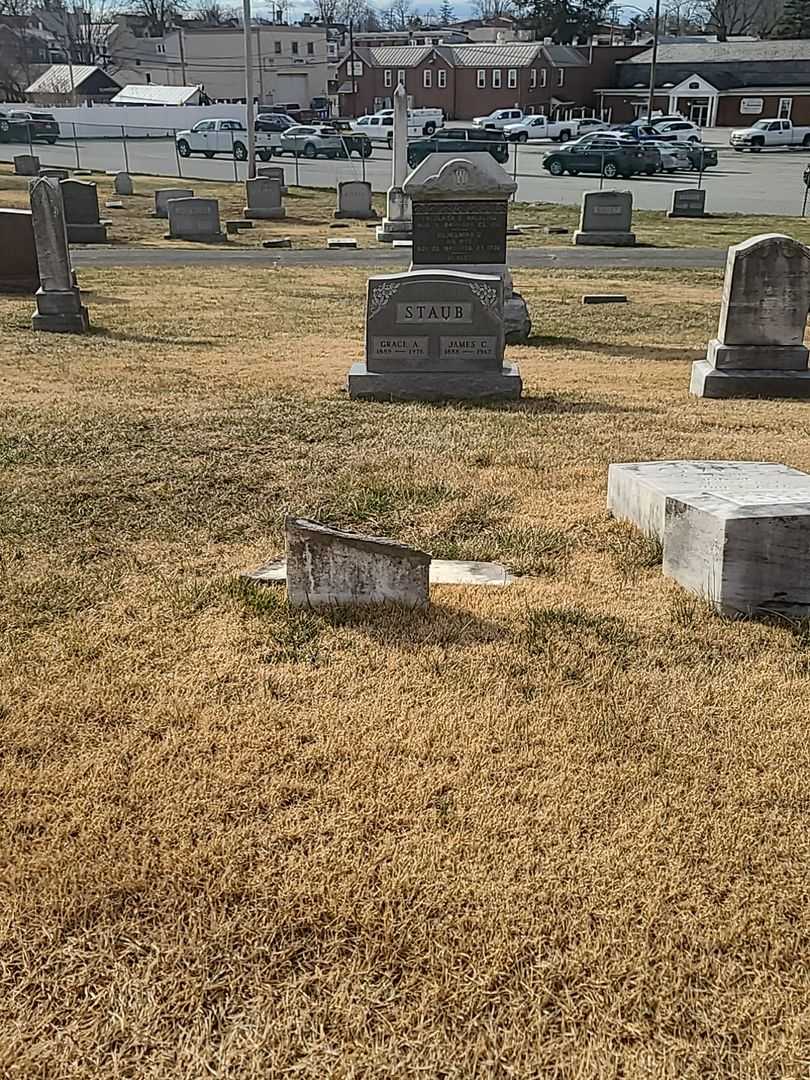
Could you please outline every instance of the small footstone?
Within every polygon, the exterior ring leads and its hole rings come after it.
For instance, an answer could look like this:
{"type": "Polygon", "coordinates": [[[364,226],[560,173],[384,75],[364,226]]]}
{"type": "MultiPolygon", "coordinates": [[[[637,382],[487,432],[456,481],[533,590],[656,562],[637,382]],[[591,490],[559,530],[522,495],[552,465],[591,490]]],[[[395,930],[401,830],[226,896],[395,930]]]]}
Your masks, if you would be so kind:
{"type": "Polygon", "coordinates": [[[241,231],[247,229],[252,229],[254,225],[253,221],[242,219],[237,219],[235,220],[229,220],[225,222],[226,228],[226,232],[231,235],[237,234],[241,231]]]}
{"type": "Polygon", "coordinates": [[[329,238],[327,242],[327,249],[338,249],[342,248],[351,249],[357,248],[357,239],[350,237],[342,237],[338,238],[329,238]]]}
{"type": "Polygon", "coordinates": [[[556,226],[546,226],[543,231],[547,235],[567,235],[569,231],[568,227],[556,226]]]}
{"type": "Polygon", "coordinates": [[[291,238],[287,237],[279,237],[262,241],[262,247],[268,249],[279,249],[281,248],[288,249],[292,248],[291,238]]]}
{"type": "Polygon", "coordinates": [[[124,207],[123,202],[114,200],[107,200],[105,203],[105,208],[110,209],[123,209],[124,207]]]}
{"type": "Polygon", "coordinates": [[[413,248],[413,240],[394,240],[392,243],[392,247],[396,248],[411,249],[413,248]]]}
{"type": "Polygon", "coordinates": [[[584,294],[582,297],[582,304],[587,305],[622,303],[627,303],[627,296],[624,294],[584,294]]]}
{"type": "Polygon", "coordinates": [[[329,229],[347,229],[351,227],[349,223],[338,221],[329,223],[329,229]]]}
{"type": "Polygon", "coordinates": [[[506,237],[513,236],[519,236],[523,234],[522,228],[518,227],[512,227],[506,229],[506,237]]]}
{"type": "Polygon", "coordinates": [[[351,533],[301,518],[288,517],[285,523],[287,558],[287,599],[294,607],[316,607],[336,605],[364,606],[390,602],[412,607],[425,607],[429,601],[429,554],[387,539],[351,533]]]}

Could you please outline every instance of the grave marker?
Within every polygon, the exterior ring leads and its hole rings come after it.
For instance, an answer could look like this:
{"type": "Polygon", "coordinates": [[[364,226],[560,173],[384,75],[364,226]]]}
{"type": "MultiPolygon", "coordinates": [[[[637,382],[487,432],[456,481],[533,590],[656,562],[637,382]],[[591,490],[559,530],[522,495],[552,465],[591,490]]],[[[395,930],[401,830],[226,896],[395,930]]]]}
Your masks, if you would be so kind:
{"type": "Polygon", "coordinates": [[[372,204],[372,187],[370,183],[365,181],[352,180],[337,183],[337,204],[334,216],[337,219],[347,218],[361,220],[371,220],[376,219],[378,215],[372,204]]]}
{"type": "Polygon", "coordinates": [[[165,238],[201,242],[219,242],[227,239],[221,230],[218,199],[192,198],[171,199],[167,202],[168,210],[169,230],[165,238]]]}
{"type": "Polygon", "coordinates": [[[106,225],[100,222],[97,187],[95,183],[69,179],[60,181],[60,188],[63,200],[69,243],[107,243],[106,225]]]}
{"type": "Polygon", "coordinates": [[[261,177],[246,180],[246,188],[247,204],[243,211],[244,217],[248,219],[264,219],[270,220],[286,218],[286,209],[282,206],[281,184],[278,180],[261,177]]]}
{"type": "Polygon", "coordinates": [[[71,265],[62,195],[59,182],[40,177],[31,183],[30,194],[33,226],[41,287],[36,292],[36,311],[32,318],[33,330],[80,333],[90,328],[87,310],[81,303],[81,298],[71,265]]]}
{"type": "Polygon", "coordinates": [[[135,193],[132,179],[129,173],[123,171],[115,174],[114,185],[115,194],[122,196],[131,196],[135,193]]]}
{"type": "Polygon", "coordinates": [[[35,293],[40,284],[34,236],[32,214],[31,210],[4,208],[0,208],[0,292],[12,292],[35,293]]]}
{"type": "Polygon", "coordinates": [[[690,188],[688,189],[681,189],[673,191],[672,206],[668,214],[668,218],[701,218],[705,216],[705,209],[706,193],[705,189],[690,188]]]}
{"type": "Polygon", "coordinates": [[[14,156],[13,160],[14,166],[14,171],[16,175],[29,177],[38,176],[40,169],[40,160],[37,156],[28,154],[14,156]]]}
{"type": "Polygon", "coordinates": [[[278,180],[281,186],[281,192],[282,196],[288,194],[288,189],[285,179],[284,170],[282,166],[261,166],[256,169],[256,174],[257,178],[262,178],[278,180]]]}
{"type": "Polygon", "coordinates": [[[194,192],[192,189],[182,188],[157,189],[154,194],[155,202],[154,216],[158,218],[168,218],[168,204],[170,200],[185,198],[194,198],[194,192]]]}
{"type": "Polygon", "coordinates": [[[632,192],[605,190],[587,192],[583,194],[579,229],[573,234],[573,244],[578,245],[603,246],[633,246],[637,239],[632,231],[632,192]]]}
{"type": "Polygon", "coordinates": [[[392,183],[387,194],[387,211],[382,223],[376,230],[376,237],[378,241],[389,243],[395,239],[410,239],[412,229],[411,202],[403,187],[408,171],[407,152],[408,130],[408,103],[406,91],[402,83],[398,83],[393,95],[392,183]]]}

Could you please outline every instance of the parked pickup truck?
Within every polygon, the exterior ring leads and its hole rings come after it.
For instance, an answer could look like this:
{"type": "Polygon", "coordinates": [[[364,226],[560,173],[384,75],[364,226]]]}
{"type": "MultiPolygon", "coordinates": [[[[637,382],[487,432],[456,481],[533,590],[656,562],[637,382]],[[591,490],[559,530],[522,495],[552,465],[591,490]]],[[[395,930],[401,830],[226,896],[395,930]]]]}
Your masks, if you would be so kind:
{"type": "MultiPolygon", "coordinates": [[[[393,138],[393,110],[383,110],[377,113],[360,117],[352,125],[357,132],[365,134],[373,141],[386,143],[391,147],[393,138]]],[[[439,109],[417,109],[408,111],[408,138],[417,138],[431,135],[443,122],[443,112],[439,109]]]]}
{"type": "Polygon", "coordinates": [[[543,139],[565,142],[575,137],[578,133],[578,124],[576,120],[562,121],[552,121],[543,115],[530,115],[524,117],[520,122],[508,124],[503,130],[506,137],[509,141],[525,142],[543,139]]]}
{"type": "Polygon", "coordinates": [[[500,164],[506,163],[509,156],[509,149],[502,132],[497,131],[463,128],[440,128],[433,136],[408,143],[407,154],[408,163],[413,169],[431,153],[463,154],[480,152],[489,153],[500,164]]]}
{"type": "MultiPolygon", "coordinates": [[[[178,154],[182,157],[188,157],[194,154],[202,154],[207,158],[212,158],[217,154],[228,154],[241,161],[246,160],[248,155],[247,144],[247,132],[243,123],[236,119],[213,119],[199,121],[193,128],[176,133],[176,146],[178,154]]],[[[280,141],[279,134],[259,130],[255,132],[256,155],[263,161],[269,161],[280,141]]]]}
{"type": "Polygon", "coordinates": [[[730,144],[736,152],[742,152],[747,149],[756,152],[768,147],[801,146],[810,147],[810,127],[794,127],[790,120],[776,119],[758,121],[750,128],[732,130],[730,137],[730,144]]]}

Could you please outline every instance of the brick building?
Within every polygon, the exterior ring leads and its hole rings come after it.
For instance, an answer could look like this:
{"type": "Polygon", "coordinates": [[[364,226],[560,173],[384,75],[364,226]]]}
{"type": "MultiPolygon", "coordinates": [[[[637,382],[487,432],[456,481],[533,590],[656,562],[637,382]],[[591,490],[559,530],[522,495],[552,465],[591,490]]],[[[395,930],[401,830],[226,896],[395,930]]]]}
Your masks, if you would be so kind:
{"type": "MultiPolygon", "coordinates": [[[[810,40],[766,41],[676,43],[660,45],[656,67],[655,108],[667,112],[679,112],[701,126],[747,127],[758,119],[787,118],[799,125],[810,125],[810,40]]],[[[624,122],[647,112],[651,50],[647,50],[616,65],[615,80],[600,87],[598,96],[606,114],[615,122],[624,122]]]]}
{"type": "Polygon", "coordinates": [[[353,63],[348,56],[338,64],[338,77],[341,115],[357,116],[391,106],[393,90],[400,81],[405,85],[411,108],[440,107],[448,119],[467,120],[499,108],[519,106],[526,112],[565,116],[577,111],[592,109],[596,103],[595,89],[609,81],[614,62],[642,51],[637,47],[580,47],[535,43],[508,42],[504,43],[368,48],[355,48],[353,63]]]}

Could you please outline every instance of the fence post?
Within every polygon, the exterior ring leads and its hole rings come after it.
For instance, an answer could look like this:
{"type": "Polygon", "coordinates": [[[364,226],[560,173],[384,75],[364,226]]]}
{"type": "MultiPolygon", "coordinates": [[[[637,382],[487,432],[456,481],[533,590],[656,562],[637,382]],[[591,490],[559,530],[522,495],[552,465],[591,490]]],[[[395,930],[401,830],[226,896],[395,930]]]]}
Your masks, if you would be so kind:
{"type": "Polygon", "coordinates": [[[702,186],[702,179],[704,171],[705,165],[705,150],[701,147],[700,154],[700,160],[697,185],[698,190],[700,190],[702,186]]]}
{"type": "Polygon", "coordinates": [[[74,122],[72,126],[76,160],[76,167],[77,171],[80,167],[80,159],[79,144],[77,134],[77,126],[74,122]]]}
{"type": "Polygon", "coordinates": [[[605,154],[603,150],[601,157],[600,182],[599,190],[603,190],[604,179],[605,154]]]}
{"type": "Polygon", "coordinates": [[[295,176],[296,178],[295,183],[297,187],[300,187],[299,160],[299,149],[296,141],[294,146],[295,168],[295,176]]]}
{"type": "Polygon", "coordinates": [[[232,130],[231,132],[232,148],[232,154],[234,173],[234,181],[238,182],[239,179],[238,166],[235,153],[235,143],[236,139],[235,134],[232,130]]]}
{"type": "Polygon", "coordinates": [[[127,150],[126,133],[125,127],[122,125],[121,129],[122,133],[122,142],[124,166],[124,171],[129,173],[128,152],[127,150]]]}
{"type": "Polygon", "coordinates": [[[173,142],[177,167],[177,175],[180,179],[183,176],[182,171],[181,158],[177,146],[177,130],[172,128],[173,134],[173,142]]]}

